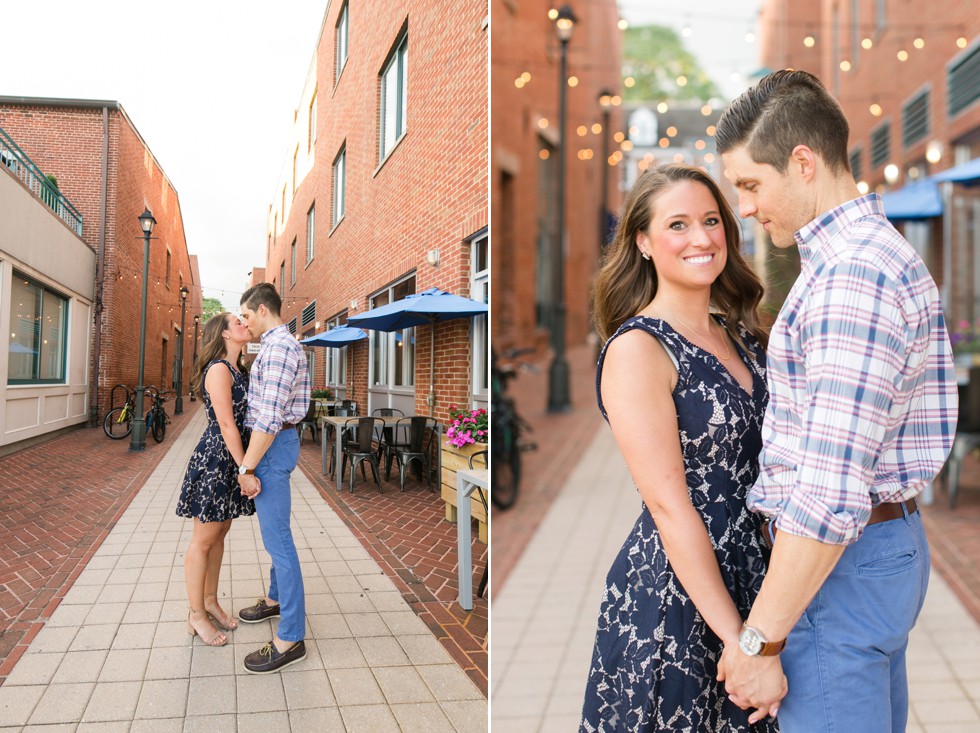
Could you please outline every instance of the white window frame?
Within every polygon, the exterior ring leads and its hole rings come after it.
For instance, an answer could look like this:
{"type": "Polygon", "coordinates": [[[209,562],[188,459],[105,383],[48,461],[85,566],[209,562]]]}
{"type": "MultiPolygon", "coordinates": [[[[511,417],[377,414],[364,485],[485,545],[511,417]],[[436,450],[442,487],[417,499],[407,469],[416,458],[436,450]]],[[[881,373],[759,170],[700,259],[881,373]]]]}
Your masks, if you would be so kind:
{"type": "Polygon", "coordinates": [[[407,128],[407,44],[408,36],[406,32],[398,41],[380,76],[380,92],[379,161],[384,161],[404,135],[407,128]]]}
{"type": "Polygon", "coordinates": [[[349,53],[349,24],[348,3],[345,2],[341,8],[335,28],[335,84],[339,80],[346,65],[349,53]]]}
{"type": "Polygon", "coordinates": [[[314,259],[315,249],[315,201],[310,207],[307,214],[307,257],[306,261],[308,265],[314,259]]]}
{"type": "MultiPolygon", "coordinates": [[[[489,319],[488,314],[474,318],[471,333],[471,352],[473,360],[471,376],[472,392],[472,401],[475,409],[488,408],[489,392],[489,367],[488,338],[489,319]]],[[[471,252],[471,280],[470,291],[472,299],[489,304],[490,295],[489,282],[489,237],[486,229],[470,238],[471,252]],[[481,259],[484,267],[479,269],[481,259]]]]}
{"type": "MultiPolygon", "coordinates": [[[[347,366],[348,346],[338,348],[330,347],[326,349],[326,384],[328,388],[337,389],[347,389],[347,366]]],[[[343,313],[336,316],[327,322],[327,332],[347,323],[347,314],[343,313]]]]}
{"type": "Polygon", "coordinates": [[[332,226],[335,227],[344,219],[345,213],[346,175],[346,143],[344,143],[336,157],[333,164],[333,217],[332,226]]]}
{"type": "MultiPolygon", "coordinates": [[[[389,394],[415,394],[415,329],[413,327],[395,332],[370,331],[369,366],[368,382],[370,391],[380,395],[389,394]],[[396,376],[396,364],[395,351],[398,347],[403,349],[406,344],[412,346],[411,350],[401,352],[410,358],[403,358],[400,372],[396,376]],[[398,346],[399,340],[404,346],[398,346]],[[382,369],[375,369],[379,364],[382,369]]],[[[368,300],[369,310],[397,300],[405,295],[395,296],[397,291],[411,279],[412,283],[411,289],[404,295],[411,294],[417,291],[416,273],[412,273],[371,295],[368,300]]]]}
{"type": "Polygon", "coordinates": [[[314,91],[308,114],[308,152],[312,151],[316,141],[317,131],[317,104],[318,92],[314,91]]]}

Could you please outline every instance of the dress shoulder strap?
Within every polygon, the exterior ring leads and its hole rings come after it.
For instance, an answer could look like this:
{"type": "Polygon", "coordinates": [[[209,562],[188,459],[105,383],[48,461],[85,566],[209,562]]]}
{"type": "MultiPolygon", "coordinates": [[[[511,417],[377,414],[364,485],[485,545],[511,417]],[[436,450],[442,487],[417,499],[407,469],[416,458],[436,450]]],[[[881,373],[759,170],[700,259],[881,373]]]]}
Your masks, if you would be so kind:
{"type": "Polygon", "coordinates": [[[599,409],[604,418],[608,419],[601,397],[601,380],[605,357],[610,344],[617,338],[623,334],[633,330],[642,330],[656,339],[662,345],[678,372],[678,384],[686,382],[688,371],[681,344],[676,333],[661,319],[642,316],[635,316],[626,320],[606,342],[599,356],[596,371],[596,396],[599,409]]]}

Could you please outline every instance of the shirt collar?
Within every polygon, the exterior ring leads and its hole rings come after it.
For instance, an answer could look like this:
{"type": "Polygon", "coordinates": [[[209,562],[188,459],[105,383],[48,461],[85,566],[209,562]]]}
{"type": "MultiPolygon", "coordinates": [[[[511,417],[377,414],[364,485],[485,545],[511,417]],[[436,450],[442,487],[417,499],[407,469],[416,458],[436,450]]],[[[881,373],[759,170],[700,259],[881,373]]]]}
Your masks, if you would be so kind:
{"type": "Polygon", "coordinates": [[[289,332],[285,324],[279,324],[281,325],[272,328],[267,331],[260,336],[260,342],[264,343],[267,339],[276,336],[281,335],[282,332],[289,332]]]}
{"type": "Polygon", "coordinates": [[[883,205],[880,196],[875,192],[853,199],[817,217],[794,234],[803,263],[813,262],[839,234],[853,223],[869,216],[885,217],[883,205]]]}

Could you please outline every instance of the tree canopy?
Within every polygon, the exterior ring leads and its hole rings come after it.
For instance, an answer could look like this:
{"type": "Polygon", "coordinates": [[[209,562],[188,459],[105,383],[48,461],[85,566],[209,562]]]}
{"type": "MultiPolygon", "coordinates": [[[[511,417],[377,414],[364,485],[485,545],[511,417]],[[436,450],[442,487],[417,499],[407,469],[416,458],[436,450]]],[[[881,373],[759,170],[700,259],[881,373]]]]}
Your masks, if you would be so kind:
{"type": "Polygon", "coordinates": [[[629,101],[667,100],[676,101],[705,101],[721,96],[718,87],[707,75],[692,54],[684,47],[683,42],[674,29],[656,25],[628,27],[625,32],[623,46],[623,77],[633,77],[635,84],[631,87],[624,86],[624,98],[629,101]],[[686,84],[678,86],[677,79],[682,76],[686,78],[686,84]]]}
{"type": "Polygon", "coordinates": [[[202,303],[202,308],[201,321],[202,325],[214,315],[226,311],[222,303],[218,298],[210,297],[204,297],[202,303]]]}

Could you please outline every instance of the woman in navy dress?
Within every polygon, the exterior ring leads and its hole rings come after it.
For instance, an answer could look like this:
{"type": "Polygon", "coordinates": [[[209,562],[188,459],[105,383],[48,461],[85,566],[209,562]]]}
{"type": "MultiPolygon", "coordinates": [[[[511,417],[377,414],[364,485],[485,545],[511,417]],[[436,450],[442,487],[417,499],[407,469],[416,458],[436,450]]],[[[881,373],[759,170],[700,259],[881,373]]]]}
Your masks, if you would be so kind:
{"type": "Polygon", "coordinates": [[[739,224],[714,181],[700,169],[672,164],[643,174],[629,194],[619,229],[596,281],[594,303],[597,329],[606,342],[596,371],[599,406],[610,425],[643,502],[640,516],[609,571],[600,608],[596,641],[587,686],[580,731],[721,733],[776,730],[771,710],[742,711],[730,701],[716,676],[723,645],[734,644],[762,582],[768,558],[754,517],[745,506],[746,492],[757,476],[763,412],[767,399],[764,371],[765,334],[756,316],[763,288],[740,254],[739,224]]]}
{"type": "Polygon", "coordinates": [[[179,516],[193,518],[194,524],[191,540],[185,554],[185,580],[189,602],[188,634],[199,636],[209,646],[221,646],[227,643],[226,631],[234,630],[238,624],[218,605],[217,592],[225,539],[233,518],[255,514],[253,498],[243,496],[238,483],[238,469],[248,445],[248,431],[244,425],[246,411],[248,380],[241,357],[243,347],[252,339],[249,331],[236,316],[226,312],[211,317],[203,327],[202,347],[191,382],[192,389],[201,395],[208,418],[207,426],[188,464],[176,510],[179,516]]]}

